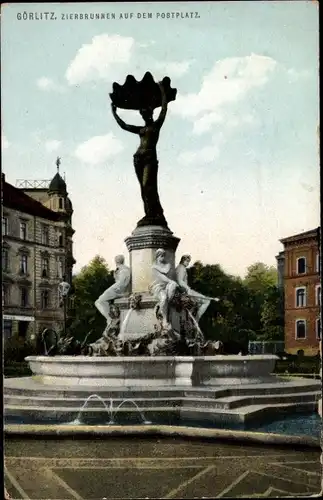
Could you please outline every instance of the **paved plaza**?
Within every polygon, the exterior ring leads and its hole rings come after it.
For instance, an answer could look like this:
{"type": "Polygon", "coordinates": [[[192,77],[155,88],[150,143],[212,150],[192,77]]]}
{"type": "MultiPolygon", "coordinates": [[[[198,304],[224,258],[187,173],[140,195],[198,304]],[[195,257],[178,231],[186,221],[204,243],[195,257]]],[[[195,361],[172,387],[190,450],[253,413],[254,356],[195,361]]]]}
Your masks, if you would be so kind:
{"type": "Polygon", "coordinates": [[[164,437],[141,437],[123,438],[110,436],[104,439],[69,439],[45,438],[39,439],[7,438],[5,442],[5,486],[11,498],[40,500],[97,499],[211,498],[278,497],[319,495],[321,479],[320,449],[311,448],[282,447],[225,443],[217,440],[188,439],[164,437]]]}

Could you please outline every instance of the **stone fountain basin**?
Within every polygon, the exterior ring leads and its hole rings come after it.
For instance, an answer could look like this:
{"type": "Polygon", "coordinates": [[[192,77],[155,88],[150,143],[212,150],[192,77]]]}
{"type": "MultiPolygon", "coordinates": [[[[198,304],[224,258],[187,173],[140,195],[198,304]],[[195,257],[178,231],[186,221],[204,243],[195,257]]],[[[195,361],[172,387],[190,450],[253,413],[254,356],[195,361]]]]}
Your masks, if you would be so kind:
{"type": "Polygon", "coordinates": [[[277,357],[273,355],[250,355],[246,356],[234,355],[200,356],[202,357],[181,356],[131,357],[100,357],[78,356],[30,356],[26,358],[35,379],[41,383],[60,386],[81,386],[138,387],[193,386],[208,386],[246,384],[273,381],[278,378],[272,375],[277,357]]]}
{"type": "Polygon", "coordinates": [[[216,385],[226,385],[268,383],[280,380],[279,378],[272,374],[274,370],[276,361],[279,356],[271,355],[219,355],[215,356],[204,356],[194,358],[192,378],[193,385],[211,386],[216,385]]]}
{"type": "Polygon", "coordinates": [[[78,356],[56,356],[52,357],[42,356],[30,356],[26,358],[33,374],[33,378],[45,384],[67,385],[102,386],[118,387],[123,386],[172,386],[176,385],[191,386],[191,380],[193,357],[147,357],[141,356],[131,357],[100,357],[78,356]]]}

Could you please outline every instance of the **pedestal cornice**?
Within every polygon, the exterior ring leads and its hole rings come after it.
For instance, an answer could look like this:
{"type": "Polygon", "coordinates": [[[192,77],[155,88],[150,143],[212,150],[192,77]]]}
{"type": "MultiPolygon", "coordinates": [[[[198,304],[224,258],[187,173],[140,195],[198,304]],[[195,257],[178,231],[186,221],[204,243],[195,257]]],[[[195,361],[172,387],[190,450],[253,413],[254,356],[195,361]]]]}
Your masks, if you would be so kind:
{"type": "Polygon", "coordinates": [[[129,251],[149,248],[151,249],[164,248],[165,250],[169,249],[175,251],[176,251],[180,238],[175,237],[172,232],[168,229],[164,227],[160,226],[144,226],[142,227],[138,227],[133,231],[131,236],[127,237],[125,240],[126,245],[129,251]]]}

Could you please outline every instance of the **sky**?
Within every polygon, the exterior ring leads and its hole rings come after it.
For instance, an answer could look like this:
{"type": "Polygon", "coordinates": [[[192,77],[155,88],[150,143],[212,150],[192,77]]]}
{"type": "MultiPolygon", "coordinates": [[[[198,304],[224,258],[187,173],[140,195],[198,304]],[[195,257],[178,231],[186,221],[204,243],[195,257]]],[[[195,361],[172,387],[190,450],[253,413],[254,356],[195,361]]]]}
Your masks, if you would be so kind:
{"type": "MultiPolygon", "coordinates": [[[[177,99],[170,103],[158,144],[159,172],[159,194],[170,229],[181,239],[177,252],[177,260],[186,252],[206,264],[220,264],[227,273],[243,276],[248,266],[258,261],[276,266],[275,256],[282,250],[281,238],[317,227],[320,223],[318,131],[319,117],[318,62],[318,3],[313,1],[227,2],[162,2],[1,4],[2,120],[2,168],[7,181],[15,185],[18,179],[50,179],[56,174],[55,157],[61,156],[61,174],[65,174],[69,195],[73,203],[74,253],[77,263],[73,270],[77,272],[97,254],[102,255],[113,268],[115,255],[123,253],[129,262],[125,241],[144,214],[132,157],[138,146],[138,137],[122,130],[112,117],[110,94],[113,81],[123,84],[128,73],[139,79],[149,70],[157,81],[169,75],[173,87],[177,88],[177,99]]],[[[142,120],[137,112],[120,110],[119,114],[126,122],[139,125],[142,120]]]]}

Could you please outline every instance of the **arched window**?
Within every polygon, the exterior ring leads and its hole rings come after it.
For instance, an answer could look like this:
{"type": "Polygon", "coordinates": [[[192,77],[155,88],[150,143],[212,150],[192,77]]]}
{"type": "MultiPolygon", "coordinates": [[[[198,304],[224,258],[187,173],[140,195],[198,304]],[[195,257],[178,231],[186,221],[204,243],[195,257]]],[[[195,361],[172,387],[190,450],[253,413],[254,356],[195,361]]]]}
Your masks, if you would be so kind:
{"type": "Polygon", "coordinates": [[[59,198],[59,209],[63,209],[63,199],[61,198],[59,198]]]}
{"type": "Polygon", "coordinates": [[[41,273],[42,278],[49,278],[49,266],[50,268],[49,261],[49,256],[47,255],[43,255],[42,258],[42,263],[41,261],[42,267],[42,275],[41,273]]]}
{"type": "Polygon", "coordinates": [[[28,264],[28,256],[25,254],[21,254],[20,259],[20,274],[26,275],[27,274],[28,264]]]}
{"type": "Polygon", "coordinates": [[[306,305],[306,288],[304,287],[298,287],[300,288],[296,288],[296,307],[305,307],[306,305]]]}
{"type": "Polygon", "coordinates": [[[49,291],[47,290],[43,290],[41,293],[41,308],[43,309],[47,309],[49,306],[49,291]]]}
{"type": "Polygon", "coordinates": [[[320,317],[316,319],[316,335],[317,339],[321,340],[321,324],[320,317]]]}
{"type": "Polygon", "coordinates": [[[315,293],[316,291],[315,304],[317,306],[321,306],[321,285],[319,284],[320,285],[316,285],[316,286],[315,293]]]}
{"type": "Polygon", "coordinates": [[[64,271],[64,258],[60,256],[58,257],[57,258],[56,264],[57,266],[57,277],[61,279],[63,279],[64,271]]]}
{"type": "Polygon", "coordinates": [[[9,249],[5,247],[2,247],[2,267],[3,271],[8,271],[9,269],[9,249]]]}
{"type": "Polygon", "coordinates": [[[296,339],[305,339],[306,337],[306,320],[301,319],[297,319],[299,320],[296,320],[295,327],[296,331],[295,332],[296,339]]]}
{"type": "Polygon", "coordinates": [[[23,307],[27,307],[28,305],[28,289],[25,287],[20,287],[20,306],[23,307]]]}

